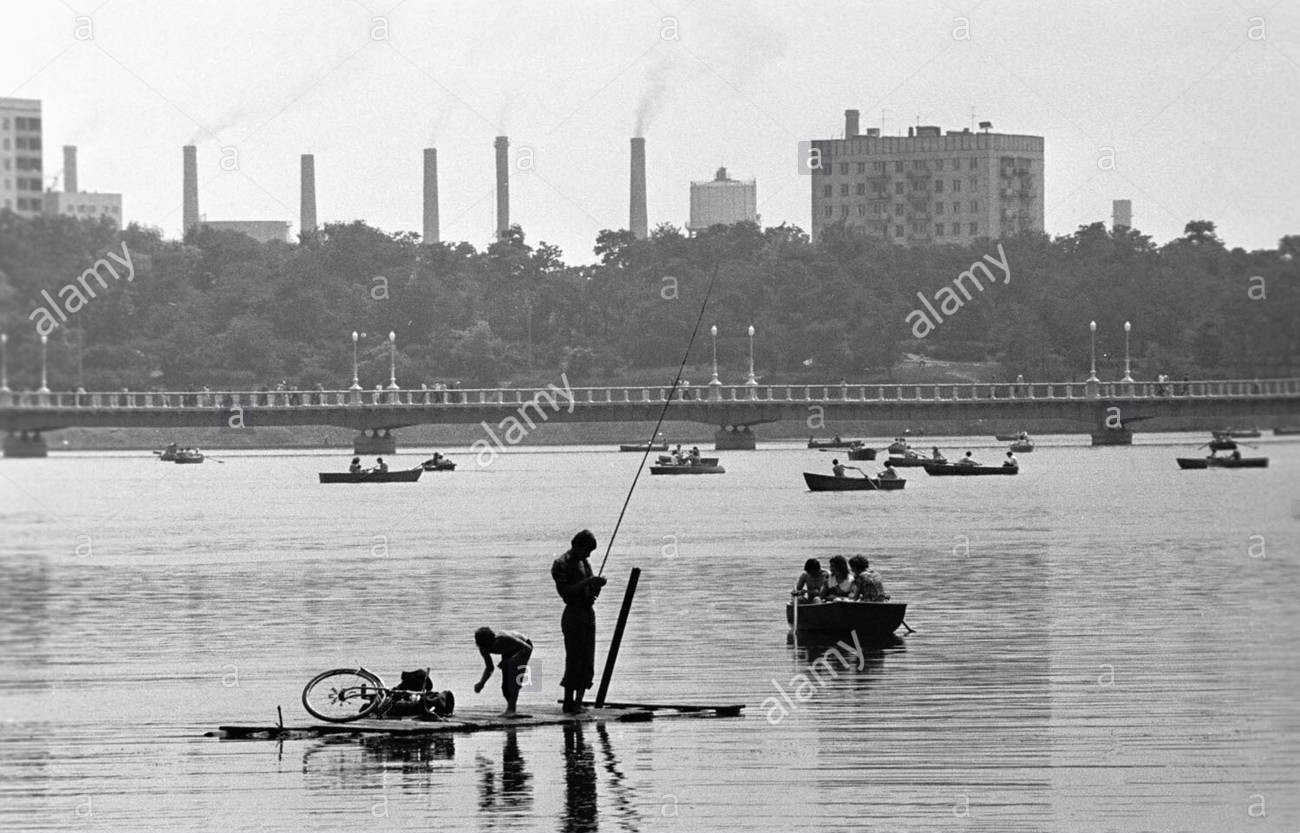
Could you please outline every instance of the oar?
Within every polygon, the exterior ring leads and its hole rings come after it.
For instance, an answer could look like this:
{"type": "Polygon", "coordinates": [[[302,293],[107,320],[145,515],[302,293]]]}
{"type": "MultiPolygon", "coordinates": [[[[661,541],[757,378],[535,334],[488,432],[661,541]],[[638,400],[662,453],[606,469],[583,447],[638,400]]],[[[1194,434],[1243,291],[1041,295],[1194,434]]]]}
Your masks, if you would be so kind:
{"type": "Polygon", "coordinates": [[[908,634],[916,633],[916,631],[906,624],[905,620],[900,620],[902,624],[905,628],[908,634]]]}

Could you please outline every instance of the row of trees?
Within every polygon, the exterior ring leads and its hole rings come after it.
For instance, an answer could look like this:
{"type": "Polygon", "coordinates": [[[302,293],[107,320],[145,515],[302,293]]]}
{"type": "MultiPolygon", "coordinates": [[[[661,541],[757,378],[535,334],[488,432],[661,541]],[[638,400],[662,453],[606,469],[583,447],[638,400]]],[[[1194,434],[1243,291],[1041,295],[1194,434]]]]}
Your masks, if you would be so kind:
{"type": "Polygon", "coordinates": [[[833,227],[815,243],[797,227],[721,226],[692,238],[666,224],[641,241],[624,231],[603,231],[595,242],[596,265],[567,266],[556,246],[528,243],[519,227],[481,252],[467,243],[425,245],[412,233],[389,234],[360,222],[329,225],[299,245],[256,242],[242,235],[202,228],[181,241],[164,240],[158,230],[60,217],[28,219],[0,211],[0,329],[7,333],[10,385],[35,387],[39,348],[31,313],[109,251],[130,250],[135,280],[111,283],[50,333],[50,385],[86,389],[292,386],[342,388],[352,380],[352,331],[358,331],[362,384],[388,382],[388,332],[396,332],[398,381],[407,386],[459,379],[466,386],[550,381],[563,369],[575,384],[627,382],[663,383],[681,359],[707,290],[713,288],[690,361],[706,378],[711,360],[708,326],[716,324],[724,381],[740,383],[748,362],[747,326],[756,326],[755,362],[764,381],[902,380],[904,356],[995,363],[1000,378],[1077,379],[1087,372],[1090,320],[1097,320],[1101,375],[1119,376],[1125,319],[1133,322],[1132,354],[1138,375],[1243,376],[1290,374],[1298,367],[1300,236],[1285,237],[1276,250],[1227,249],[1209,221],[1191,222],[1183,236],[1159,247],[1136,230],[1090,225],[1056,239],[1038,233],[962,246],[897,247],[833,227]],[[985,287],[921,339],[908,315],[986,254],[997,257],[1000,242],[1010,281],[985,287]]]}

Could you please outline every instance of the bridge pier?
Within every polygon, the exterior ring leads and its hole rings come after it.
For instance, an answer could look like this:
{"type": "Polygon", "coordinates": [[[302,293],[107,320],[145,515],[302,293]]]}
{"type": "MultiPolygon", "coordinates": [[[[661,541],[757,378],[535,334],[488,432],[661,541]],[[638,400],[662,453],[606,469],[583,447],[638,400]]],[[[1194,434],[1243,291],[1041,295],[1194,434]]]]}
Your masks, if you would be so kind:
{"type": "Polygon", "coordinates": [[[382,429],[382,436],[379,429],[373,429],[368,435],[364,429],[354,437],[354,445],[353,452],[357,455],[396,455],[396,437],[392,435],[389,429],[382,429]]]}
{"type": "Polygon", "coordinates": [[[3,443],[3,456],[18,458],[44,458],[48,456],[48,447],[46,441],[38,430],[33,432],[23,431],[18,434],[10,433],[5,436],[3,443]]]}
{"type": "Polygon", "coordinates": [[[1132,446],[1133,432],[1125,428],[1103,428],[1091,431],[1091,446],[1132,446]]]}
{"type": "Polygon", "coordinates": [[[715,432],[715,450],[721,451],[740,450],[756,450],[756,439],[749,425],[736,426],[732,425],[724,425],[715,432]]]}

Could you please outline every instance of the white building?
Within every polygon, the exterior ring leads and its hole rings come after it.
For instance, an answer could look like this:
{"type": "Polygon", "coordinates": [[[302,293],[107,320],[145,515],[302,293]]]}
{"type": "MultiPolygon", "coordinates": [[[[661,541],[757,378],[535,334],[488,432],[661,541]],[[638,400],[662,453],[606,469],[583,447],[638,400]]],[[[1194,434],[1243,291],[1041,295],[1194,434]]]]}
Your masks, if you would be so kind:
{"type": "Polygon", "coordinates": [[[0,98],[0,209],[9,209],[24,217],[34,217],[42,214],[44,193],[42,135],[41,101],[32,99],[0,98]]]}
{"type": "Polygon", "coordinates": [[[110,218],[117,226],[122,227],[122,195],[113,193],[79,192],[72,193],[51,191],[45,193],[43,210],[46,215],[63,215],[83,219],[97,220],[102,217],[110,218]]]}
{"type": "Polygon", "coordinates": [[[755,180],[741,181],[729,179],[725,167],[720,167],[712,181],[693,181],[690,187],[690,217],[687,228],[693,235],[714,225],[730,225],[742,222],[758,222],[756,198],[756,184],[755,180]]]}

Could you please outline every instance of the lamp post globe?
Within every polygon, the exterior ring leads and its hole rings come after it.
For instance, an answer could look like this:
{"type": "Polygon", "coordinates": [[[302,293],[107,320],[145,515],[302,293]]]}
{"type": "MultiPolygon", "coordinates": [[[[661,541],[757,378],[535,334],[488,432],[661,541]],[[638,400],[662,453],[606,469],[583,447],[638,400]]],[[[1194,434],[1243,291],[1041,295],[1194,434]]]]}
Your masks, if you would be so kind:
{"type": "Polygon", "coordinates": [[[359,383],[358,368],[358,341],[359,337],[358,332],[354,330],[351,334],[351,338],[353,346],[353,371],[351,384],[349,390],[356,391],[360,391],[361,387],[359,383]]]}
{"type": "Polygon", "coordinates": [[[1127,320],[1124,324],[1125,338],[1125,372],[1121,381],[1128,383],[1134,382],[1131,372],[1130,365],[1130,350],[1129,346],[1130,340],[1131,323],[1127,320]]]}
{"type": "Polygon", "coordinates": [[[753,340],[755,333],[755,329],[753,325],[748,326],[749,346],[749,366],[748,377],[746,383],[748,385],[755,386],[758,384],[755,374],[753,352],[753,340]]]}

